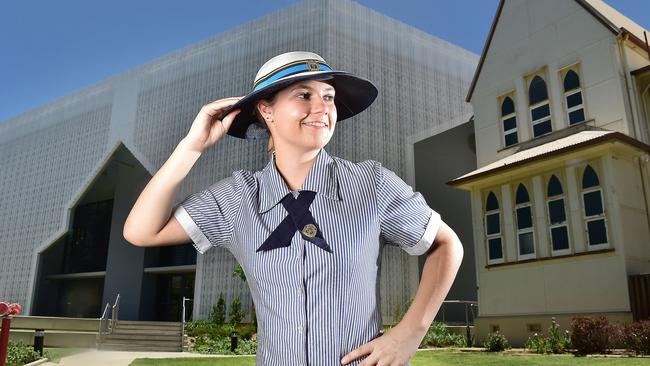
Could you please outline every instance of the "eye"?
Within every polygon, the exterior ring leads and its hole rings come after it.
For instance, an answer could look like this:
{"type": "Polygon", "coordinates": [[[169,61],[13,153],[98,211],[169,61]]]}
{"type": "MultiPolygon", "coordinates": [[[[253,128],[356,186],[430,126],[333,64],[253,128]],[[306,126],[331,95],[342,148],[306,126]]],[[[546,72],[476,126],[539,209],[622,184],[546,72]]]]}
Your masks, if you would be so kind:
{"type": "Polygon", "coordinates": [[[297,97],[298,97],[302,99],[304,99],[301,97],[305,96],[309,96],[310,93],[303,92],[298,94],[297,93],[297,97]]]}
{"type": "Polygon", "coordinates": [[[334,95],[326,95],[325,98],[328,101],[333,101],[334,99],[334,95]]]}

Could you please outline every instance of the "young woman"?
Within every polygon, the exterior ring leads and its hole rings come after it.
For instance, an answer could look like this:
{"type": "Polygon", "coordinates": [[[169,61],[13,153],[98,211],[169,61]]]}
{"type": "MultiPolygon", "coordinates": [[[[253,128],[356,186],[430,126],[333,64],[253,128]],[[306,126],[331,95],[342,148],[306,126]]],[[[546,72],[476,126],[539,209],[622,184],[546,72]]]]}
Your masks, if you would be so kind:
{"type": "Polygon", "coordinates": [[[258,323],[257,365],[408,365],[453,283],[463,256],[462,243],[423,198],[393,172],[374,160],[353,162],[328,154],[324,148],[331,139],[338,122],[362,111],[374,101],[378,91],[371,82],[342,71],[333,71],[319,55],[309,52],[288,52],[270,59],[257,73],[253,91],[244,97],[225,98],[203,106],[186,136],[140,194],[125,224],[124,236],[132,244],[143,247],[192,242],[201,254],[213,246],[227,248],[242,266],[254,300],[258,323]],[[172,203],[176,190],[203,152],[226,135],[251,139],[271,135],[269,164],[260,171],[240,170],[200,192],[194,193],[172,208],[172,203]],[[410,307],[400,322],[382,335],[379,280],[383,244],[396,245],[412,255],[427,254],[421,281],[410,307]]]}

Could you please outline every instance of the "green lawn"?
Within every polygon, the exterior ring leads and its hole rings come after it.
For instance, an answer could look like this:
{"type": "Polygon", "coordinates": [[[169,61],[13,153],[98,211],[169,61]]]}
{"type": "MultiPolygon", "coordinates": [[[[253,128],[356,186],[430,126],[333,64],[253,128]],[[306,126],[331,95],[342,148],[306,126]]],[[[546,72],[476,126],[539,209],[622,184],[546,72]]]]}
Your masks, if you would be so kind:
{"type": "MultiPolygon", "coordinates": [[[[603,358],[599,357],[576,357],[572,355],[517,355],[510,353],[493,354],[481,352],[464,352],[448,349],[437,349],[433,350],[419,350],[411,360],[412,366],[453,366],[482,365],[506,366],[515,365],[534,366],[579,365],[604,365],[613,366],[650,365],[650,357],[603,358]]],[[[138,359],[130,365],[135,366],[155,365],[160,366],[191,366],[195,365],[204,366],[210,365],[219,366],[255,366],[255,356],[246,356],[244,357],[218,358],[189,358],[167,359],[138,359]]]]}

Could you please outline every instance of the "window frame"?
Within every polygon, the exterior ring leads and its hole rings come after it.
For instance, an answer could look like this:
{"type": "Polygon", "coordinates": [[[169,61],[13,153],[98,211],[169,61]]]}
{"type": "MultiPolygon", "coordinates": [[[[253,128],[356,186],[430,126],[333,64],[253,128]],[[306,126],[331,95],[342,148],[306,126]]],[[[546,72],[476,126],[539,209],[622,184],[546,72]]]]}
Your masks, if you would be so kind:
{"type": "Polygon", "coordinates": [[[611,241],[608,226],[607,214],[605,198],[603,193],[602,176],[597,163],[592,161],[587,163],[580,168],[578,179],[580,190],[581,200],[580,200],[582,219],[583,217],[583,227],[585,235],[585,246],[587,247],[587,251],[595,251],[610,248],[610,243],[611,241]],[[589,242],[589,238],[588,223],[594,221],[598,221],[603,219],[605,230],[605,236],[606,242],[601,244],[591,245],[589,242]],[[596,215],[586,216],[585,195],[596,191],[598,190],[602,206],[602,213],[596,215]],[[599,183],[597,186],[590,187],[586,189],[582,187],[582,182],[587,166],[590,166],[594,171],[598,179],[599,183]]]}
{"type": "Polygon", "coordinates": [[[514,210],[513,212],[516,232],[517,254],[518,261],[537,258],[535,231],[535,215],[532,195],[528,185],[523,180],[514,185],[513,199],[514,205],[514,210]],[[519,227],[517,212],[518,209],[527,208],[525,207],[530,207],[531,221],[531,225],[529,228],[521,229],[519,227]],[[531,232],[532,236],[533,252],[528,254],[520,254],[521,251],[520,234],[526,234],[531,232]],[[528,194],[528,202],[524,203],[516,203],[516,196],[517,190],[520,184],[524,186],[528,194]]]}
{"type": "Polygon", "coordinates": [[[503,227],[502,221],[503,215],[501,214],[502,208],[499,195],[496,193],[497,189],[487,189],[483,191],[485,192],[484,197],[482,204],[484,231],[485,239],[486,257],[488,265],[490,264],[505,263],[505,249],[502,226],[503,227]],[[501,251],[502,255],[501,258],[491,259],[490,254],[489,240],[497,238],[501,240],[501,251]],[[499,232],[496,234],[488,234],[487,217],[494,214],[498,214],[499,220],[499,232]],[[494,194],[499,204],[499,208],[495,210],[486,211],[487,201],[490,193],[494,194]]]}
{"type": "Polygon", "coordinates": [[[545,206],[548,229],[549,247],[551,256],[556,256],[572,254],[571,226],[570,223],[570,212],[567,208],[567,197],[565,180],[563,176],[560,172],[554,172],[544,176],[545,190],[544,195],[546,202],[545,206]],[[552,230],[559,227],[566,227],[567,232],[568,248],[559,250],[554,250],[553,241],[552,230]],[[549,204],[560,199],[563,200],[563,204],[565,221],[561,223],[551,223],[551,214],[549,204]],[[562,190],[561,194],[552,196],[548,196],[548,187],[550,180],[554,176],[559,180],[562,190]]]}
{"type": "Polygon", "coordinates": [[[529,74],[525,77],[526,94],[528,105],[528,115],[530,119],[531,138],[534,139],[542,137],[553,133],[553,109],[551,105],[551,91],[549,87],[549,82],[545,68],[529,74]],[[547,99],[532,105],[530,103],[530,86],[535,77],[539,76],[544,82],[546,86],[547,99]],[[548,116],[537,120],[533,120],[532,110],[544,106],[548,104],[549,112],[548,116]],[[535,137],[535,126],[544,123],[549,122],[551,127],[550,131],[535,137]]]}
{"type": "Polygon", "coordinates": [[[501,141],[501,146],[503,149],[512,147],[520,143],[520,138],[518,130],[519,119],[517,115],[517,108],[516,101],[515,92],[516,91],[512,90],[507,93],[502,95],[497,98],[498,102],[498,111],[500,123],[501,141]],[[506,115],[502,115],[502,107],[504,102],[506,98],[510,98],[513,103],[514,109],[513,113],[506,115]],[[515,119],[515,127],[506,131],[504,127],[504,121],[514,117],[515,119]],[[506,145],[506,135],[510,135],[510,134],[514,133],[518,142],[510,145],[506,145]]]}
{"type": "Polygon", "coordinates": [[[567,128],[579,125],[586,122],[589,118],[588,118],[583,85],[583,77],[581,73],[580,62],[563,67],[558,71],[561,89],[563,97],[562,103],[564,110],[564,116],[567,128]],[[569,71],[574,71],[577,75],[580,83],[579,87],[568,91],[564,91],[564,80],[569,71]],[[568,103],[568,97],[581,92],[582,104],[569,108],[568,103]],[[570,119],[570,113],[581,109],[583,110],[584,119],[582,121],[571,124],[570,119]]]}

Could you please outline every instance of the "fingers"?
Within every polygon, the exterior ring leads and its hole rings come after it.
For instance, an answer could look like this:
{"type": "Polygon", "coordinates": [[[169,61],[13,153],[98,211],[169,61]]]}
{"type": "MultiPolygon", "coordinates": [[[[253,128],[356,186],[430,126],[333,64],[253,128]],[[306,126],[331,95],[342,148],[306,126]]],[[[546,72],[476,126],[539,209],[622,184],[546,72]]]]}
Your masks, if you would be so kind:
{"type": "Polygon", "coordinates": [[[363,345],[344,356],[341,362],[344,365],[360,357],[370,353],[372,352],[372,346],[368,343],[363,345]]]}
{"type": "Polygon", "coordinates": [[[236,109],[228,113],[222,120],[222,124],[225,130],[224,133],[228,131],[232,123],[235,118],[241,111],[240,109],[236,109]]]}
{"type": "Polygon", "coordinates": [[[222,99],[206,104],[202,106],[201,110],[212,117],[213,117],[230,106],[234,104],[238,101],[244,97],[230,97],[222,99]]]}

